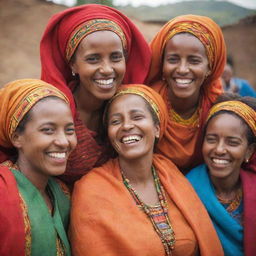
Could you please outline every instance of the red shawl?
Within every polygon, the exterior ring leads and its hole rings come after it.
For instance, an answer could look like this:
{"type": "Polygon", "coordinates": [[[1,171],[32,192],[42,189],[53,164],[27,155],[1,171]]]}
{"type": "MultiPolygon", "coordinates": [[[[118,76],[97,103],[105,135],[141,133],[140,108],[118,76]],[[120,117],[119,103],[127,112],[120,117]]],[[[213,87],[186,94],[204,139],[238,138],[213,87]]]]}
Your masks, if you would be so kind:
{"type": "Polygon", "coordinates": [[[17,255],[21,256],[25,256],[25,230],[23,217],[22,212],[20,207],[18,207],[21,203],[17,186],[15,178],[13,174],[9,171],[8,167],[0,166],[0,204],[0,224],[0,255],[3,256],[17,255]],[[13,246],[15,243],[15,247],[13,246]]]}
{"type": "Polygon", "coordinates": [[[72,110],[74,114],[75,108],[73,96],[69,86],[69,84],[72,79],[71,70],[65,58],[65,53],[68,39],[70,35],[74,30],[78,26],[86,21],[99,18],[108,19],[114,21],[120,26],[124,33],[127,41],[128,55],[126,63],[126,71],[123,83],[143,83],[147,75],[149,68],[151,56],[149,47],[143,36],[130,19],[116,9],[106,6],[94,4],[88,4],[72,8],[67,9],[62,12],[58,13],[51,18],[48,24],[41,40],[40,49],[41,62],[42,68],[41,79],[52,84],[64,92],[70,99],[72,110]]]}
{"type": "Polygon", "coordinates": [[[252,158],[249,163],[244,166],[241,173],[241,177],[243,186],[244,208],[244,245],[245,255],[248,256],[255,256],[256,246],[255,240],[256,236],[256,216],[255,212],[256,206],[256,154],[255,152],[252,158]]]}

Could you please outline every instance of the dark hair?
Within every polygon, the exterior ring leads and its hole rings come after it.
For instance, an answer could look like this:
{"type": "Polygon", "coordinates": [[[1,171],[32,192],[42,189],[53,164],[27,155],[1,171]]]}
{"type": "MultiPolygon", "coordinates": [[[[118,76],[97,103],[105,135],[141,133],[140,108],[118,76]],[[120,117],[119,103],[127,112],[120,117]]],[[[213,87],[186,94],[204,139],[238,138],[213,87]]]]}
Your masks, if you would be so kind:
{"type": "Polygon", "coordinates": [[[64,103],[63,99],[60,98],[56,96],[51,95],[53,96],[48,96],[41,99],[27,112],[19,123],[15,131],[21,134],[21,132],[22,134],[25,130],[26,125],[30,120],[31,122],[32,116],[31,117],[32,111],[34,107],[38,102],[42,102],[50,99],[58,99],[63,101],[64,103]]]}
{"type": "MultiPolygon", "coordinates": [[[[215,103],[215,104],[227,101],[234,100],[239,101],[245,104],[250,107],[254,110],[256,111],[256,99],[248,96],[242,97],[237,94],[231,93],[226,92],[228,93],[224,93],[218,97],[215,103]]],[[[204,136],[209,123],[211,119],[221,114],[226,113],[227,113],[234,116],[240,120],[244,125],[247,129],[247,137],[248,143],[249,145],[255,143],[256,143],[256,137],[253,132],[249,125],[238,115],[235,113],[231,111],[226,110],[222,110],[212,115],[205,125],[204,130],[204,136]]]]}

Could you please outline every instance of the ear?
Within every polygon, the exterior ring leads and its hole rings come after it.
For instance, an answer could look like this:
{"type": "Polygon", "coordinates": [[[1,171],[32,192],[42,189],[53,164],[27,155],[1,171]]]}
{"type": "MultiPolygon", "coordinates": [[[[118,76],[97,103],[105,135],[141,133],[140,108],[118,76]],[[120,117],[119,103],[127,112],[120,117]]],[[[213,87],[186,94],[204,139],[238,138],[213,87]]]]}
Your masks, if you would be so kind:
{"type": "Polygon", "coordinates": [[[76,65],[74,61],[70,61],[69,66],[72,72],[72,73],[76,74],[77,72],[77,70],[76,65]]]}
{"type": "Polygon", "coordinates": [[[245,162],[247,163],[248,162],[255,151],[256,149],[256,144],[254,143],[253,143],[249,145],[245,155],[245,162]]]}
{"type": "Polygon", "coordinates": [[[155,126],[155,137],[158,139],[160,136],[160,126],[161,125],[157,124],[155,126]]]}
{"type": "Polygon", "coordinates": [[[10,139],[14,147],[18,149],[22,147],[22,137],[18,132],[14,132],[11,137],[10,139]]]}

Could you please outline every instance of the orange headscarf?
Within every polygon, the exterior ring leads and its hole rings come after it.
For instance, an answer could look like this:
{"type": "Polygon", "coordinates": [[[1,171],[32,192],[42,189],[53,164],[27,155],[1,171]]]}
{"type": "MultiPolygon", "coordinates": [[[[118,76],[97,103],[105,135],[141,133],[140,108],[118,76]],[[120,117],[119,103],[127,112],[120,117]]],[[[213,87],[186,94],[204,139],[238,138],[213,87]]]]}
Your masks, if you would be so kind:
{"type": "Polygon", "coordinates": [[[19,80],[16,80],[7,84],[2,88],[0,90],[0,146],[8,148],[13,147],[10,139],[13,133],[16,129],[19,123],[28,111],[41,99],[45,97],[51,96],[55,96],[62,99],[66,102],[69,102],[66,96],[53,86],[47,83],[40,80],[34,79],[23,79],[19,80]]]}
{"type": "Polygon", "coordinates": [[[166,132],[162,140],[158,145],[159,151],[173,161],[177,166],[185,171],[194,167],[202,161],[201,151],[202,139],[202,129],[209,110],[218,96],[223,92],[220,77],[224,68],[226,60],[226,48],[224,38],[220,27],[211,19],[207,17],[194,15],[183,15],[170,20],[157,34],[150,44],[152,52],[152,59],[151,66],[148,78],[148,82],[164,99],[167,105],[168,101],[168,86],[165,81],[162,81],[162,63],[164,51],[167,41],[176,34],[185,32],[193,35],[199,39],[205,47],[211,71],[201,88],[199,116],[198,124],[199,128],[187,129],[180,129],[169,117],[166,132]]]}
{"type": "Polygon", "coordinates": [[[155,91],[151,88],[145,85],[141,84],[125,84],[127,85],[122,85],[108,103],[108,107],[112,101],[117,97],[121,95],[129,94],[133,94],[141,96],[145,101],[149,103],[158,118],[160,126],[160,135],[159,140],[161,139],[163,135],[166,128],[168,115],[167,109],[165,104],[161,96],[155,91]]]}

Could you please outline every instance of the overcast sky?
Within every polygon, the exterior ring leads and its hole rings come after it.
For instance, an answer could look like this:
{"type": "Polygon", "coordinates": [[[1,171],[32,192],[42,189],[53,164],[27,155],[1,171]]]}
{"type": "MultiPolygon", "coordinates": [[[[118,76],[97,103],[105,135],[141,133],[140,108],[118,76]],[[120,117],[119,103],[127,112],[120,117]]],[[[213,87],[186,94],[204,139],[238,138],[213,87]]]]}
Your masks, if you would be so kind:
{"type": "MultiPolygon", "coordinates": [[[[113,0],[114,4],[119,5],[125,5],[130,4],[136,7],[137,6],[144,4],[145,5],[156,6],[162,4],[173,3],[183,1],[181,0],[113,0]]],[[[247,8],[256,9],[256,0],[228,0],[226,1],[232,2],[236,4],[247,8]]],[[[70,6],[74,5],[75,1],[76,0],[52,0],[56,3],[66,4],[66,5],[70,6]]]]}

